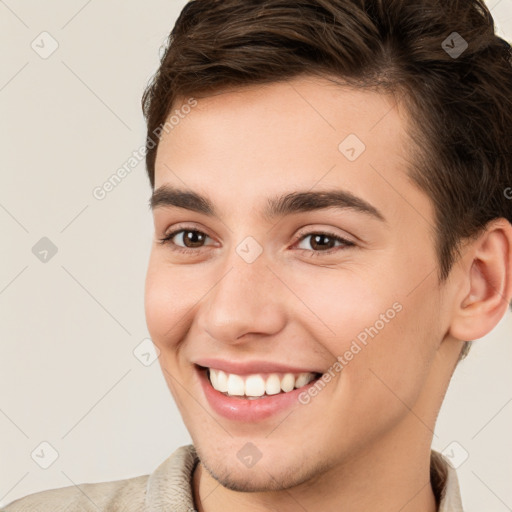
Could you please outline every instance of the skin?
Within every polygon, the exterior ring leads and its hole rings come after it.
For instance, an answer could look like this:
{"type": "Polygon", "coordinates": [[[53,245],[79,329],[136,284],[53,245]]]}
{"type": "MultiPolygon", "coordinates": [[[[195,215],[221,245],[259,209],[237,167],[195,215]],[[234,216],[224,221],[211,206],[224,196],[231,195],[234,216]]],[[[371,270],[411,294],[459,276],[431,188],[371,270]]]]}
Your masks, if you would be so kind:
{"type": "MultiPolygon", "coordinates": [[[[219,214],[218,219],[183,208],[166,206],[154,208],[155,236],[147,273],[145,303],[148,329],[160,353],[159,362],[200,458],[192,483],[198,511],[240,510],[245,511],[289,510],[433,512],[436,508],[429,477],[429,456],[435,421],[464,340],[477,339],[491,330],[505,313],[511,292],[512,226],[499,218],[477,239],[466,244],[447,281],[439,284],[433,236],[434,212],[431,200],[406,177],[409,164],[406,112],[389,96],[335,85],[323,79],[303,76],[290,81],[243,88],[200,98],[190,114],[160,140],[156,161],[155,190],[164,185],[190,189],[209,197],[219,214]],[[191,361],[203,356],[234,360],[264,360],[327,370],[365,328],[370,327],[397,302],[403,308],[307,405],[297,404],[265,420],[246,424],[219,417],[207,403],[191,361]],[[268,197],[295,191],[324,190],[343,188],[370,203],[384,215],[385,222],[353,209],[325,209],[266,220],[261,214],[268,197]],[[179,224],[209,235],[201,246],[184,255],[157,241],[179,224]],[[327,231],[353,242],[354,246],[335,245],[330,254],[323,254],[308,236],[327,231]],[[338,149],[339,143],[352,133],[365,143],[367,149],[352,163],[338,149]],[[256,239],[264,252],[249,265],[234,249],[248,235],[256,239]],[[263,457],[249,469],[238,460],[237,453],[248,441],[256,445],[263,457]]],[[[185,239],[178,234],[172,241],[183,248],[185,239]]]]}

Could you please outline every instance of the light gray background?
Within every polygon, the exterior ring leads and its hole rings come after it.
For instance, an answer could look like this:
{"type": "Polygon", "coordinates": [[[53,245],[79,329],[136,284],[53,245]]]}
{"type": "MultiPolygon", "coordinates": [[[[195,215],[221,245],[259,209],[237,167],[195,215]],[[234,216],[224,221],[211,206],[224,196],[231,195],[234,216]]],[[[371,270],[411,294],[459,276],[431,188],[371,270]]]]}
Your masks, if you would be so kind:
{"type": "MultiPolygon", "coordinates": [[[[176,447],[191,442],[156,362],[146,367],[132,352],[148,336],[143,307],[144,281],[152,234],[152,220],[147,206],[150,190],[143,161],[101,201],[94,198],[91,191],[105,182],[144,143],[145,127],[140,107],[141,93],[159,63],[159,50],[186,1],[178,0],[121,1],[109,0],[34,2],[9,0],[0,2],[0,98],[2,131],[0,205],[0,230],[2,237],[0,283],[0,506],[35,491],[82,483],[115,480],[151,473],[176,447]],[[31,249],[43,236],[49,238],[59,251],[45,263],[36,258],[31,249]],[[39,52],[50,50],[52,41],[42,33],[46,30],[60,46],[45,60],[31,47],[33,40],[39,52]],[[50,442],[59,456],[48,469],[41,469],[52,453],[42,442],[50,442]]],[[[448,446],[456,461],[469,454],[458,470],[466,511],[504,512],[512,509],[512,375],[510,371],[512,316],[509,312],[491,334],[475,344],[468,360],[460,365],[450,387],[436,429],[433,447],[441,451],[448,446]]],[[[512,0],[488,0],[501,35],[512,41],[512,0]]]]}

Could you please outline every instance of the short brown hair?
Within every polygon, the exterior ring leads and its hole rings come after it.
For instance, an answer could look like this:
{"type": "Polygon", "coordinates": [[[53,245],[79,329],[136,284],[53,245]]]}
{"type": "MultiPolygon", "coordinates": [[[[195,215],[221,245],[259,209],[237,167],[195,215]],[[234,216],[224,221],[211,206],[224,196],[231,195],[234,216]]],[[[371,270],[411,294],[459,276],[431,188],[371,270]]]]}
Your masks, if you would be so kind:
{"type": "Polygon", "coordinates": [[[358,87],[395,94],[406,106],[411,118],[409,133],[415,150],[409,176],[432,200],[435,210],[435,235],[440,281],[446,279],[456,258],[460,256],[460,242],[480,233],[492,219],[504,217],[512,224],[512,201],[506,192],[512,185],[512,51],[510,45],[495,34],[494,21],[483,0],[193,0],[185,5],[169,37],[159,68],[143,94],[142,104],[148,127],[146,165],[153,189],[157,145],[153,139],[155,132],[166,120],[177,98],[213,92],[228,88],[287,80],[302,75],[319,75],[358,87]]]}

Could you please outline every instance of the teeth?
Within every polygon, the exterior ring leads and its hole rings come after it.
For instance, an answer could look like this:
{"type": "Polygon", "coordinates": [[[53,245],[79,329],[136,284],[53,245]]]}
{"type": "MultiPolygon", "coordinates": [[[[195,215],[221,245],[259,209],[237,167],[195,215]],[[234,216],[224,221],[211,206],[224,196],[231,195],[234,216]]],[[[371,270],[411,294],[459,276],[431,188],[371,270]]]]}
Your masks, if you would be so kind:
{"type": "Polygon", "coordinates": [[[217,381],[217,389],[222,392],[227,392],[228,388],[227,382],[228,380],[227,376],[225,372],[221,370],[218,370],[217,381]]]}
{"type": "Polygon", "coordinates": [[[222,392],[227,392],[228,388],[227,381],[227,377],[226,373],[221,370],[212,369],[209,370],[210,374],[210,380],[212,385],[215,389],[222,392]]]}
{"type": "Polygon", "coordinates": [[[228,394],[238,396],[243,396],[245,392],[245,387],[243,378],[241,376],[234,374],[229,374],[227,381],[227,390],[228,394]]]}
{"type": "Polygon", "coordinates": [[[287,392],[288,392],[294,389],[295,383],[295,378],[293,374],[289,373],[286,373],[281,381],[281,387],[282,391],[287,392]]]}
{"type": "Polygon", "coordinates": [[[245,395],[251,397],[255,397],[262,396],[265,392],[265,382],[261,376],[256,375],[252,375],[246,378],[245,385],[245,395]]]}
{"type": "Polygon", "coordinates": [[[209,369],[209,378],[211,383],[215,390],[219,388],[218,383],[218,374],[219,370],[213,369],[209,369]]]}
{"type": "Polygon", "coordinates": [[[278,375],[276,374],[271,374],[267,379],[265,385],[265,390],[267,395],[273,395],[281,392],[281,383],[278,375]]]}
{"type": "Polygon", "coordinates": [[[310,372],[297,374],[287,373],[283,375],[275,373],[265,376],[257,374],[242,376],[235,374],[228,374],[221,370],[210,368],[209,371],[210,381],[213,388],[228,395],[237,396],[246,396],[250,398],[254,398],[261,397],[265,395],[274,395],[283,392],[288,392],[305,385],[314,380],[315,374],[310,372]]]}
{"type": "Polygon", "coordinates": [[[309,382],[308,378],[308,374],[305,374],[303,373],[299,375],[295,381],[295,388],[297,388],[301,387],[305,385],[309,382]]]}

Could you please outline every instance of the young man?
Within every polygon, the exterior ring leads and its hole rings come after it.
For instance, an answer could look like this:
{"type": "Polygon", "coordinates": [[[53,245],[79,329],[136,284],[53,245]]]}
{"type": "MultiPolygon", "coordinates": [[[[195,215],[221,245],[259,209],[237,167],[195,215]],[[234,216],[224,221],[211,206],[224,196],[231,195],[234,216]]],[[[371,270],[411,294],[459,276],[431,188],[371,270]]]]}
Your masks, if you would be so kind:
{"type": "Polygon", "coordinates": [[[83,510],[128,511],[306,511],[453,512],[463,510],[456,475],[431,445],[437,415],[456,364],[467,353],[468,343],[489,333],[506,312],[512,295],[512,131],[512,67],[510,46],[495,35],[492,18],[480,0],[305,0],[295,1],[200,0],[188,3],[176,23],[160,67],[142,101],[148,124],[147,167],[151,183],[155,234],[146,282],[146,318],[163,373],[195,444],[180,448],[149,476],[47,491],[23,498],[7,506],[7,512],[83,510]]]}

